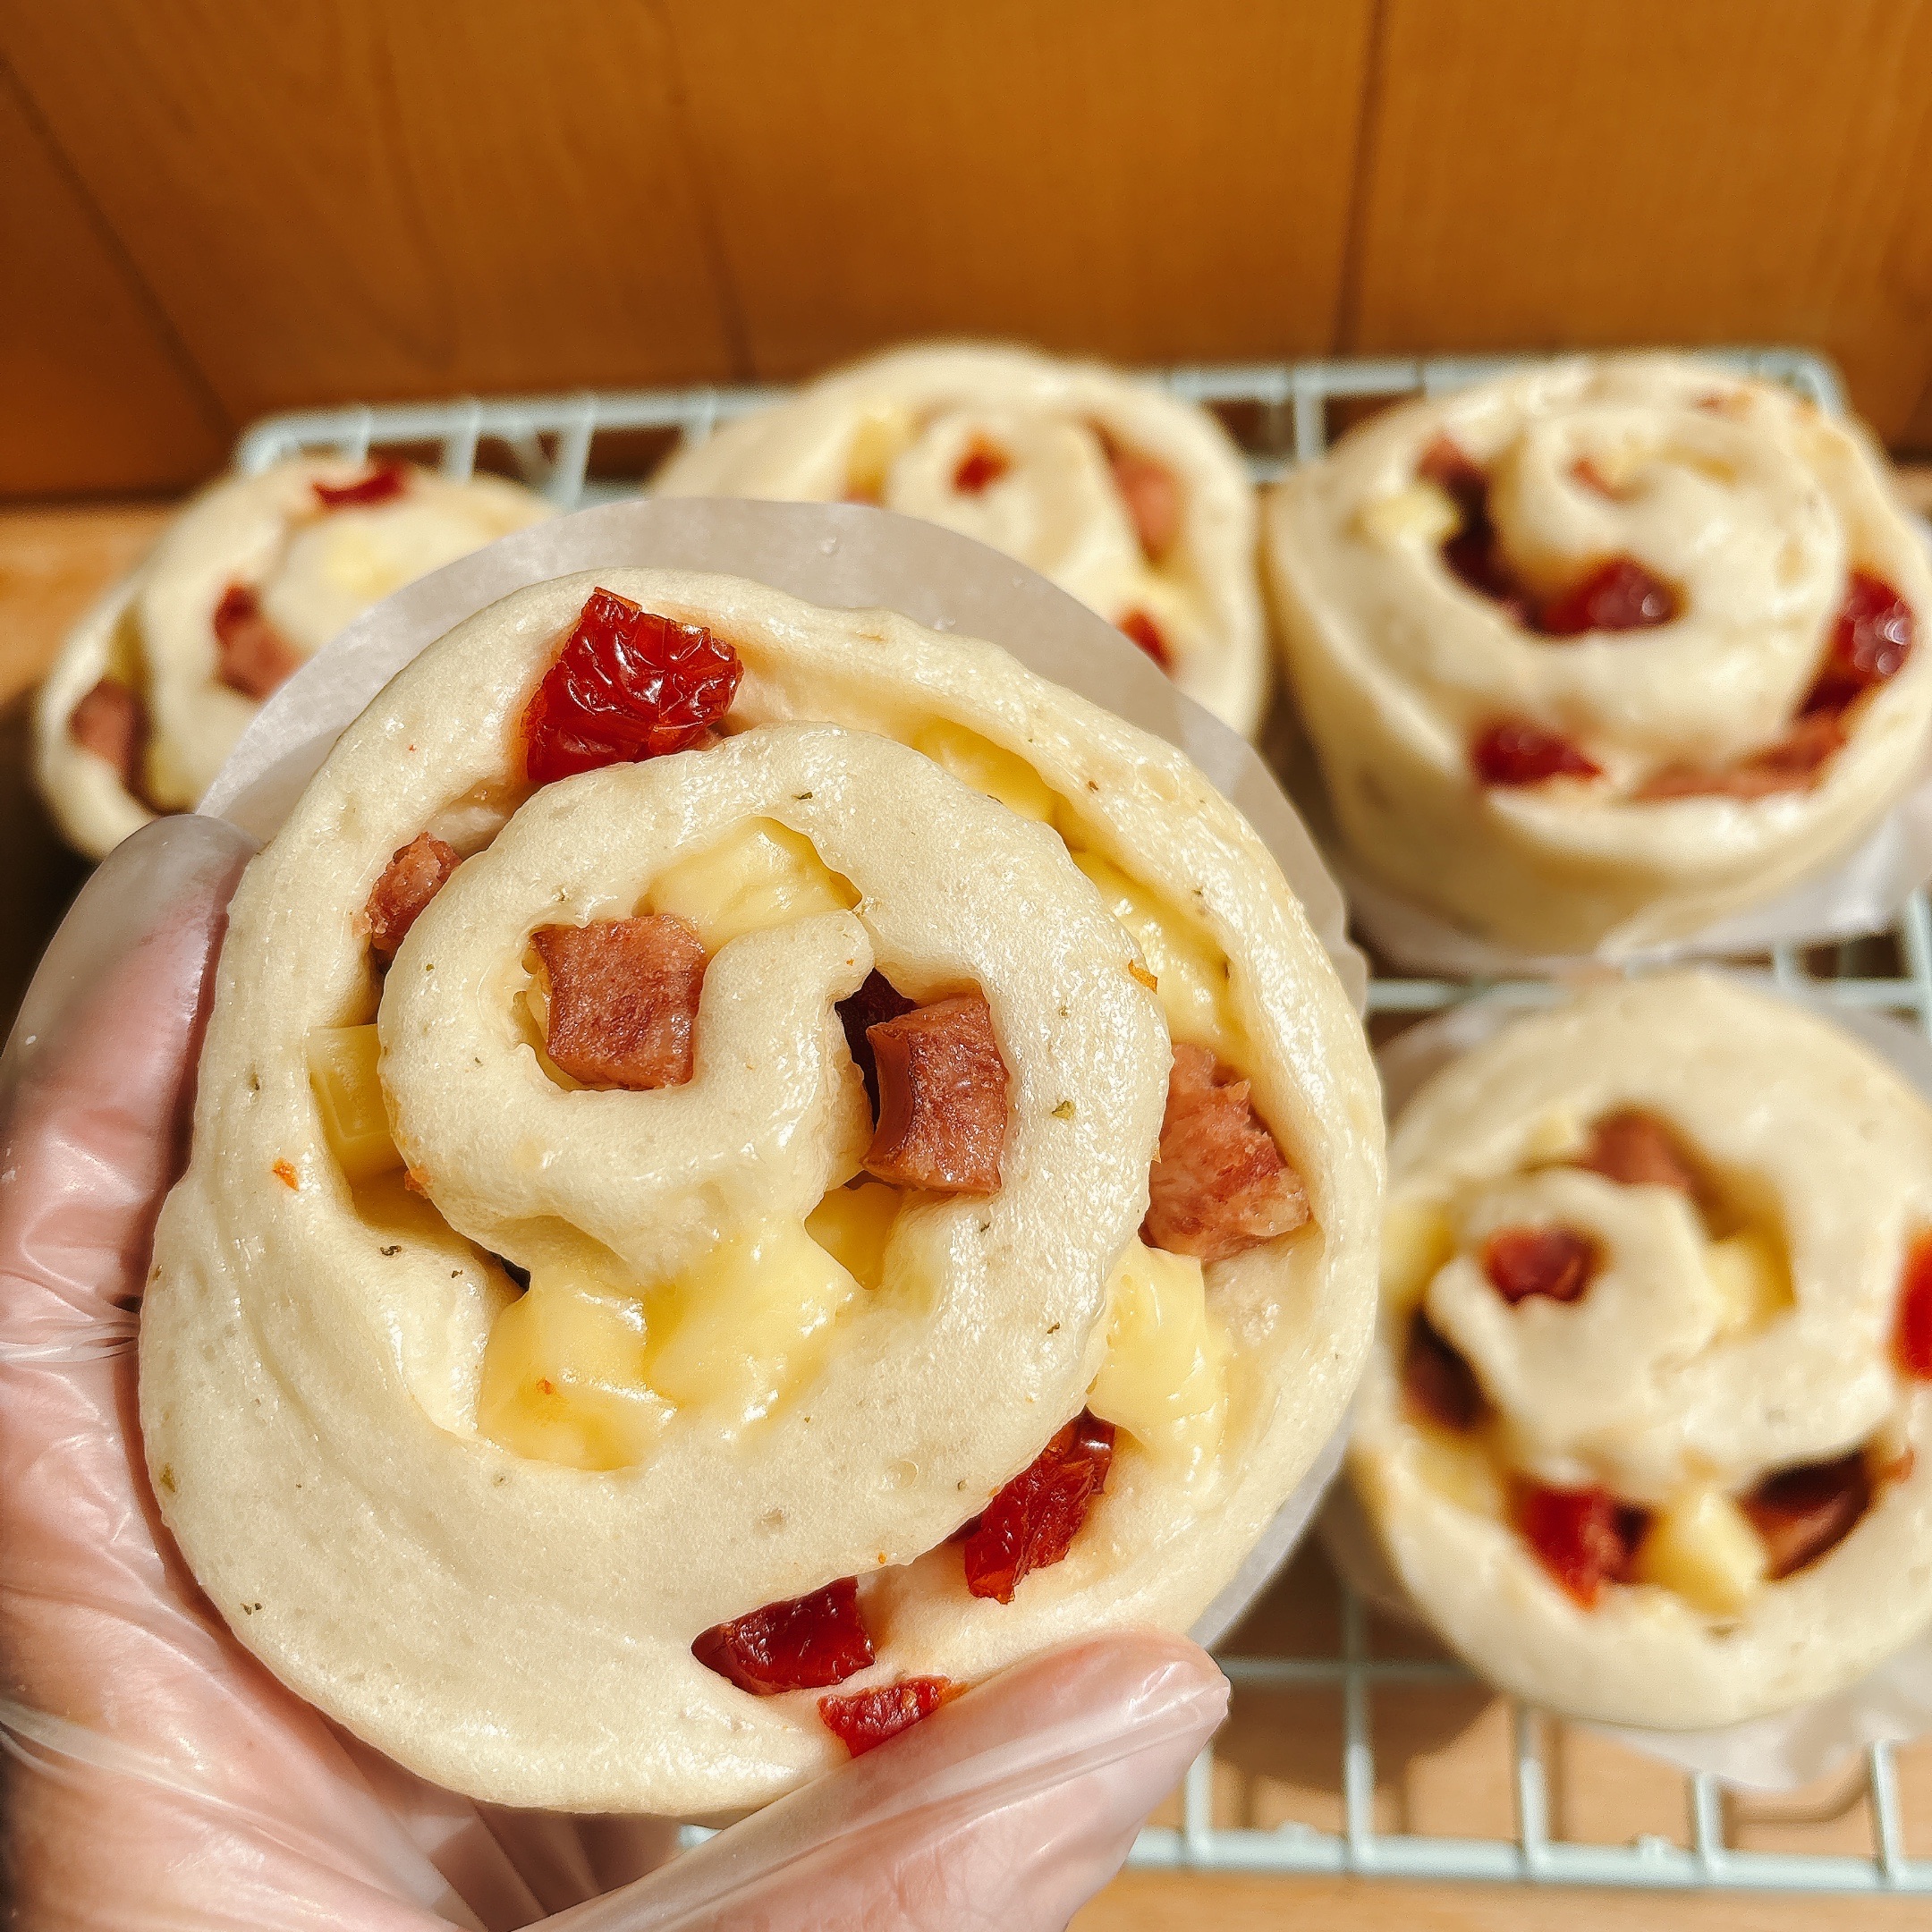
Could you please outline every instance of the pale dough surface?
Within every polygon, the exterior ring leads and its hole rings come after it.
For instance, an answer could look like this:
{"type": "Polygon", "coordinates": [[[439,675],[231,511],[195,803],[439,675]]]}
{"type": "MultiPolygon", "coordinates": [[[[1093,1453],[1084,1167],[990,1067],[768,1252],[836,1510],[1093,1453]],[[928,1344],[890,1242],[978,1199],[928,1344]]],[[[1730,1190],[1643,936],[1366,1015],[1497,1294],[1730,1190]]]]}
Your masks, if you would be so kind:
{"type": "Polygon", "coordinates": [[[245,1642],[298,1691],[403,1763],[453,1788],[518,1805],[706,1814],[766,1801],[841,1759],[808,1691],[758,1700],[695,1663],[689,1645],[710,1623],[856,1572],[881,1660],[842,1690],[928,1673],[967,1682],[1081,1631],[1139,1623],[1184,1630],[1224,1584],[1341,1419],[1368,1340],[1380,1183],[1380,1108],[1359,1023],[1267,850],[1182,754],[1025,671],[992,645],[929,632],[890,613],[832,613],[736,580],[620,569],[532,587],[470,618],[399,674],[350,729],[237,892],[201,1070],[192,1162],[163,1215],[141,1341],[143,1435],[164,1513],[198,1577],[245,1642]],[[516,1292],[482,1248],[541,1261],[545,1241],[593,1237],[640,1268],[673,1264],[733,1201],[804,1206],[841,1168],[843,1055],[831,1006],[877,962],[917,996],[977,983],[991,1003],[1013,1097],[1001,1192],[902,1211],[883,1285],[801,1395],[729,1440],[681,1411],[644,1464],[597,1473],[518,1458],[477,1433],[476,1387],[489,1321],[516,1292]],[[968,788],[904,742],[945,720],[1022,757],[1060,797],[1080,843],[1191,911],[1221,946],[1258,1107],[1308,1183],[1314,1224],[1208,1270],[1210,1304],[1235,1343],[1224,1453],[1206,1487],[1126,1453],[1071,1553],[1004,1605],[969,1597],[946,1537],[1076,1411],[1100,1356],[1106,1275],[1142,1216],[1169,1055],[1161,1007],[1128,970],[1134,947],[1054,833],[968,788]],[[516,1039],[516,961],[536,924],[632,911],[653,870],[749,812],[792,826],[863,894],[857,907],[727,944],[707,972],[692,1085],[653,1093],[561,1092],[516,1039]],[[530,694],[594,584],[730,639],[747,668],[723,746],[524,791],[515,729],[530,694]],[[428,826],[474,854],[410,934],[379,1014],[392,1122],[444,1218],[397,1187],[378,1220],[328,1156],[303,1059],[310,1030],[366,1020],[374,996],[358,912],[392,852],[428,826]]]}
{"type": "Polygon", "coordinates": [[[232,584],[255,589],[265,614],[300,657],[309,657],[352,620],[400,586],[553,513],[542,498],[510,481],[481,474],[460,484],[411,465],[404,494],[386,503],[322,511],[313,486],[355,483],[369,466],[335,457],[303,457],[216,483],[188,504],[130,582],[76,626],[45,682],[36,715],[37,775],[65,835],[81,850],[97,858],[156,814],[103,759],[73,741],[67,726],[76,703],[110,670],[144,699],[150,725],[146,796],[169,809],[191,809],[260,704],[220,682],[212,615],[232,584]]]}
{"type": "Polygon", "coordinates": [[[1775,894],[1854,844],[1921,771],[1932,712],[1932,574],[1922,534],[1896,496],[1884,458],[1858,427],[1827,419],[1782,386],[1741,380],[1684,359],[1645,355],[1566,360],[1385,412],[1274,490],[1266,510],[1265,557],[1290,680],[1348,847],[1378,879],[1473,933],[1536,954],[1627,949],[1674,940],[1775,894]],[[1557,591],[1603,558],[1628,554],[1682,589],[1681,615],[1654,629],[1555,640],[1534,634],[1450,573],[1427,518],[1406,513],[1425,451],[1445,435],[1491,475],[1490,511],[1506,557],[1541,592],[1557,591]],[[1885,577],[1913,607],[1919,643],[1909,663],[1859,709],[1852,737],[1817,786],[1758,799],[1634,800],[1632,789],[1672,765],[1718,767],[1779,739],[1818,670],[1853,568],[1885,577]],[[1572,738],[1608,775],[1606,784],[1483,788],[1470,773],[1470,741],[1497,716],[1521,717],[1572,738]],[[1616,485],[1612,497],[1584,480],[1592,471],[1616,485]]]}
{"type": "Polygon", "coordinates": [[[937,344],[896,350],[826,377],[784,402],[727,424],[704,443],[675,455],[650,486],[658,494],[835,501],[846,496],[855,451],[870,436],[895,451],[880,480],[879,503],[971,536],[1030,565],[1112,622],[1138,608],[1155,619],[1176,657],[1172,672],[1179,687],[1245,736],[1258,729],[1268,689],[1269,666],[1256,570],[1257,523],[1254,494],[1237,448],[1206,411],[1100,364],[1061,360],[1014,347],[937,344]],[[1165,467],[1180,487],[1181,532],[1157,567],[1144,555],[1096,431],[1165,467]],[[999,448],[1012,462],[1007,475],[977,495],[959,492],[951,482],[959,461],[979,441],[999,448]]]}
{"type": "Polygon", "coordinates": [[[1521,1469],[1559,1487],[1599,1482],[1630,1503],[1660,1504],[1686,1480],[1709,1481],[1734,1495],[1773,1470],[1831,1460],[1895,1428],[1917,1453],[1911,1474],[1888,1483],[1846,1540],[1807,1568],[1763,1588],[1736,1621],[1709,1617],[1671,1591],[1649,1586],[1612,1588],[1588,1611],[1566,1597],[1506,1521],[1454,1501],[1428,1479],[1428,1435],[1407,1414],[1399,1379],[1408,1312],[1384,1307],[1349,1454],[1352,1484],[1393,1572],[1429,1623],[1485,1675],[1513,1692],[1559,1711],[1606,1722],[1699,1731],[1787,1708],[1853,1682],[1932,1622],[1932,1402],[1893,1365],[1891,1344],[1906,1249],[1932,1222],[1932,1110],[1896,1073],[1826,1020],[1715,975],[1684,973],[1601,987],[1550,1013],[1518,1021],[1430,1079],[1402,1112],[1390,1140],[1392,1216],[1422,1203],[1452,1205],[1455,1250],[1429,1277],[1421,1304],[1503,1413],[1521,1469]],[[1603,1114],[1627,1106],[1657,1114],[1785,1233],[1795,1302],[1766,1327],[1717,1339],[1718,1306],[1688,1202],[1670,1188],[1626,1186],[1544,1160],[1603,1114]],[[1577,1302],[1502,1301],[1474,1258],[1494,1228],[1541,1218],[1583,1229],[1603,1245],[1605,1267],[1577,1302]]]}

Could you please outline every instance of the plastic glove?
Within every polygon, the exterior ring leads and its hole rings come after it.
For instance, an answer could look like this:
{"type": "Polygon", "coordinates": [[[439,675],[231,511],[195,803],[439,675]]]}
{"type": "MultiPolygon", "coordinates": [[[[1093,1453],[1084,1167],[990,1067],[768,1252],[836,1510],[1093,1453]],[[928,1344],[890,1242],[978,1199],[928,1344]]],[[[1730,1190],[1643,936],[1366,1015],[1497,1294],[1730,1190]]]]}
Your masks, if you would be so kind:
{"type": "Polygon", "coordinates": [[[97,873],[48,951],[0,1069],[0,1735],[11,1761],[4,1809],[15,1914],[26,1927],[344,1928],[420,1932],[443,1924],[506,1929],[539,1920],[571,1932],[841,1926],[1055,1931],[1118,1868],[1141,1818],[1172,1786],[1224,1714],[1227,1686],[1205,1654],[1182,1640],[1148,1634],[1088,1641],[1012,1669],[876,1750],[667,1864],[675,1829],[658,1821],[507,1812],[434,1788],[339,1732],[256,1664],[203,1598],[160,1524],[139,1445],[134,1347],[140,1293],[158,1205],[184,1158],[192,1073],[228,897],[250,847],[221,821],[174,818],[130,839],[97,873]]]}

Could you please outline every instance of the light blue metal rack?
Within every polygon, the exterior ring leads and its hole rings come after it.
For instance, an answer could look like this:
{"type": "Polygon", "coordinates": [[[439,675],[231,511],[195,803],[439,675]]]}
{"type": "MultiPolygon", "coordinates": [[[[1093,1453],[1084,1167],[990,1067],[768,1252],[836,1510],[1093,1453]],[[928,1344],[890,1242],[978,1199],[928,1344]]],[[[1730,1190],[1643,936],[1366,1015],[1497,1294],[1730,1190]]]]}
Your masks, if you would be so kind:
{"type": "MultiPolygon", "coordinates": [[[[1633,1887],[1932,1895],[1932,1860],[1906,1855],[1894,1748],[1873,1744],[1863,1760],[1871,1846],[1866,1854],[1801,1854],[1740,1849],[1726,1843],[1723,1786],[1709,1774],[1683,1774],[1689,1844],[1648,1835],[1623,1846],[1553,1837],[1541,1714],[1513,1707],[1514,1835],[1503,1838],[1450,1838],[1377,1829],[1372,1709],[1376,1697],[1476,1681],[1449,1659],[1373,1656],[1364,1604],[1343,1586],[1338,1655],[1221,1657],[1236,1694],[1301,1689],[1340,1693],[1343,1716],[1339,1769],[1343,1828],[1335,1833],[1294,1821],[1267,1829],[1217,1825],[1213,1815],[1214,1747],[1201,1752],[1182,1784],[1181,1825],[1143,1829],[1129,1861],[1139,1868],[1633,1887]]],[[[275,415],[251,426],[238,444],[237,467],[251,472],[309,449],[360,457],[375,448],[436,445],[445,474],[467,478],[486,438],[502,442],[526,482],[564,509],[630,493],[637,482],[588,475],[595,438],[609,432],[664,431],[700,442],[720,424],[780,399],[784,389],[738,386],[363,406],[275,415]]],[[[1441,393],[1525,365],[1523,356],[1351,359],[1170,369],[1148,374],[1184,399],[1242,411],[1250,471],[1263,485],[1326,450],[1332,403],[1441,393]]],[[[1852,1007],[1902,1013],[1932,1034],[1932,914],[1922,894],[1908,903],[1893,936],[1902,970],[1890,978],[1811,972],[1794,949],[1780,949],[1770,962],[1776,979],[1852,1007]]],[[[1786,383],[1832,414],[1843,411],[1843,387],[1830,362],[1800,349],[1735,347],[1697,352],[1718,366],[1786,383]]],[[[1368,989],[1371,1013],[1423,1015],[1479,993],[1530,1006],[1554,997],[1556,989],[1535,980],[1482,986],[1445,979],[1377,979],[1368,989]]],[[[1835,965],[1850,967],[1852,946],[1835,950],[1835,965]]]]}

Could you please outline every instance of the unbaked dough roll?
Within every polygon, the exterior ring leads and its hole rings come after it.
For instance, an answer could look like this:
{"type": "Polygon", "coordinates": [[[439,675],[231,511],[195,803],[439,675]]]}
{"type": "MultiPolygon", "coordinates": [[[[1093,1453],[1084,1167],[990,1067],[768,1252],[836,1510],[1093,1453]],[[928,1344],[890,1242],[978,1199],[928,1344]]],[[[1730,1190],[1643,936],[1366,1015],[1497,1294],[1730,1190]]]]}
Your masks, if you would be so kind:
{"type": "Polygon", "coordinates": [[[524,589],[461,625],[399,674],[348,731],[235,896],[200,1073],[191,1165],[163,1214],[140,1336],[143,1436],[163,1513],[202,1586],[271,1669],[355,1733],[442,1784],[513,1804],[701,1815],[774,1797],[1012,1661],[1084,1631],[1131,1624],[1186,1629],[1228,1580],[1339,1422],[1368,1343],[1379,1195],[1380,1109],[1359,1027],[1320,946],[1260,841],[1182,755],[979,644],[879,613],[833,613],[736,580],[620,569],[524,589]]]}
{"type": "Polygon", "coordinates": [[[486,475],[458,484],[406,462],[292,459],[258,474],[225,479],[190,504],[135,574],[88,614],[71,634],[41,689],[36,709],[37,778],[67,839],[89,856],[99,857],[158,813],[192,809],[259,705],[286,676],[357,615],[403,584],[551,513],[548,504],[520,486],[486,475]]]}
{"type": "Polygon", "coordinates": [[[1699,1730],[1785,1709],[1851,1683],[1922,1631],[1932,1609],[1932,1108],[1898,1075],[1827,1020],[1714,975],[1682,974],[1596,987],[1555,1011],[1517,1021],[1432,1077],[1402,1110],[1393,1131],[1379,1326],[1349,1457],[1353,1491],[1400,1584],[1443,1637],[1496,1684],[1542,1705],[1593,1720],[1699,1730]]]}
{"type": "Polygon", "coordinates": [[[1029,564],[1124,631],[1169,672],[1180,689],[1247,736],[1257,730],[1268,690],[1268,663],[1257,580],[1255,497],[1238,450],[1208,412],[1098,364],[1062,360],[1018,348],[941,344],[900,349],[824,377],[785,402],[724,426],[706,443],[676,454],[651,486],[659,494],[873,503],[961,531],[1029,564]]]}
{"type": "Polygon", "coordinates": [[[1816,871],[1867,832],[1923,767],[1932,703],[1932,657],[1916,648],[1932,599],[1923,536],[1895,497],[1882,457],[1858,427],[1830,420],[1781,386],[1738,379],[1687,360],[1646,356],[1568,360],[1385,412],[1278,487],[1268,507],[1266,547],[1291,681],[1347,844],[1368,871],[1412,901],[1487,938],[1535,953],[1631,948],[1677,940],[1816,871]]]}

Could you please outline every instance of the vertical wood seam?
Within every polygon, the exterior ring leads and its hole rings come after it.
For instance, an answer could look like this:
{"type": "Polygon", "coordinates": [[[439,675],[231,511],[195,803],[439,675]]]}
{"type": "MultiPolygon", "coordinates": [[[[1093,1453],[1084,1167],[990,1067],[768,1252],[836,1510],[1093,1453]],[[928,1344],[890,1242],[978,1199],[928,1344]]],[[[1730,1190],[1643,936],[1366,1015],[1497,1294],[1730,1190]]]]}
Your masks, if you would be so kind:
{"type": "Polygon", "coordinates": [[[733,379],[741,383],[756,379],[743,299],[730,265],[708,164],[695,129],[682,70],[682,53],[666,0],[643,0],[648,12],[656,18],[666,51],[666,81],[675,119],[677,138],[691,193],[700,245],[712,281],[733,379]]]}
{"type": "Polygon", "coordinates": [[[1359,335],[1361,299],[1361,281],[1368,212],[1372,203],[1377,140],[1383,96],[1389,0],[1373,0],[1353,147],[1350,199],[1330,352],[1349,353],[1359,335]]]}
{"type": "Polygon", "coordinates": [[[75,198],[91,228],[157,337],[164,354],[174,367],[205,424],[225,445],[233,441],[239,430],[203,369],[187,347],[170,316],[41,112],[28,86],[8,61],[0,56],[0,85],[10,89],[24,118],[75,198]]]}

